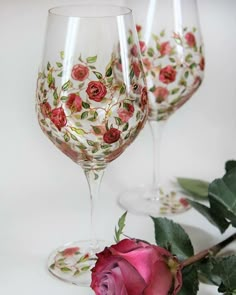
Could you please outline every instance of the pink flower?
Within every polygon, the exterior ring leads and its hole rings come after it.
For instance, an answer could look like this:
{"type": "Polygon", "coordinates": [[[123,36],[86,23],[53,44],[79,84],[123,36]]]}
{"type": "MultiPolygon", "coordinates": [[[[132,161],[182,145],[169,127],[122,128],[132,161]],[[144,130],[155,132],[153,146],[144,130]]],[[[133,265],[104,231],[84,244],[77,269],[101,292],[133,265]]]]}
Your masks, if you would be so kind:
{"type": "Polygon", "coordinates": [[[138,78],[141,72],[140,66],[138,62],[133,62],[132,66],[135,76],[138,78]]]}
{"type": "Polygon", "coordinates": [[[139,56],[138,55],[138,48],[136,44],[132,46],[134,47],[131,48],[131,54],[135,57],[139,56]]]}
{"type": "Polygon", "coordinates": [[[148,96],[147,89],[145,86],[142,90],[141,97],[141,109],[144,111],[146,104],[147,106],[148,100],[148,96]]]}
{"type": "Polygon", "coordinates": [[[45,118],[49,118],[50,116],[51,111],[51,107],[49,103],[47,102],[42,103],[40,105],[40,109],[42,114],[45,118]]]}
{"type": "Polygon", "coordinates": [[[146,46],[145,42],[143,41],[139,41],[140,50],[142,54],[145,53],[147,47],[146,46]]]}
{"type": "Polygon", "coordinates": [[[93,81],[89,82],[89,83],[86,91],[90,99],[95,101],[97,102],[101,102],[104,97],[106,96],[107,92],[106,86],[101,82],[99,81],[93,81]]]}
{"type": "Polygon", "coordinates": [[[150,58],[144,58],[143,61],[144,67],[147,71],[151,70],[152,66],[152,64],[150,60],[148,59],[150,58]]]}
{"type": "Polygon", "coordinates": [[[79,248],[77,247],[73,247],[65,249],[62,253],[62,255],[67,257],[72,256],[77,252],[79,251],[79,248]]]}
{"type": "Polygon", "coordinates": [[[159,103],[163,103],[161,102],[165,101],[169,94],[169,93],[168,89],[167,89],[163,87],[157,87],[153,93],[156,98],[156,101],[159,103]]]}
{"type": "Polygon", "coordinates": [[[160,81],[164,83],[164,84],[168,84],[174,82],[176,78],[176,71],[173,67],[169,65],[169,66],[164,67],[166,68],[161,69],[159,76],[160,81]]]}
{"type": "Polygon", "coordinates": [[[185,38],[187,43],[190,47],[195,47],[196,45],[196,40],[194,34],[190,32],[189,32],[185,34],[185,38]]]}
{"type": "Polygon", "coordinates": [[[161,56],[168,55],[171,51],[171,47],[169,41],[161,43],[159,51],[160,51],[161,56]]]}
{"type": "Polygon", "coordinates": [[[126,107],[127,109],[122,108],[118,110],[118,113],[119,117],[122,121],[123,122],[128,122],[128,120],[132,117],[134,112],[134,108],[133,105],[129,104],[128,103],[126,107]]]}
{"type": "Polygon", "coordinates": [[[66,103],[66,105],[71,111],[72,112],[80,112],[82,109],[82,100],[80,96],[74,93],[70,93],[72,94],[69,94],[68,99],[66,103]]]}
{"type": "Polygon", "coordinates": [[[166,294],[175,295],[180,291],[182,284],[182,277],[180,264],[172,254],[163,248],[140,241],[125,239],[117,244],[105,249],[102,253],[97,254],[98,258],[95,266],[92,270],[92,280],[91,287],[97,295],[107,295],[109,294],[116,295],[168,295],[166,294]]]}
{"type": "Polygon", "coordinates": [[[58,107],[60,108],[53,109],[51,112],[50,120],[51,118],[51,120],[55,125],[58,129],[60,131],[62,127],[64,127],[67,123],[67,121],[66,116],[62,107],[58,107]]]}
{"type": "Polygon", "coordinates": [[[89,70],[88,67],[85,66],[81,64],[79,64],[75,65],[72,69],[72,71],[71,75],[74,80],[83,81],[88,78],[89,74],[89,70]]]}
{"type": "Polygon", "coordinates": [[[120,135],[121,131],[119,131],[119,130],[115,128],[112,128],[108,130],[103,136],[104,143],[105,142],[109,144],[111,144],[118,141],[120,139],[120,135]]]}

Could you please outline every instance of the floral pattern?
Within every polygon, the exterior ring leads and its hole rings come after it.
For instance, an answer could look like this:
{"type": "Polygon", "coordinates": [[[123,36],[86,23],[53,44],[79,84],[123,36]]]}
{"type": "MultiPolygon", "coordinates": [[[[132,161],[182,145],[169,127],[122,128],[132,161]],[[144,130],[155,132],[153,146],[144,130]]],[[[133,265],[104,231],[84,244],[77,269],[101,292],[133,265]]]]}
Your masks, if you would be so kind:
{"type": "MultiPolygon", "coordinates": [[[[143,40],[142,26],[138,25],[136,26],[140,41],[140,48],[143,58],[143,63],[146,73],[150,105],[149,120],[164,120],[168,119],[170,115],[183,105],[193,94],[201,84],[203,77],[203,73],[205,66],[205,60],[203,54],[203,46],[201,43],[201,37],[196,28],[189,29],[188,27],[183,28],[182,33],[172,32],[167,32],[164,30],[158,34],[153,34],[151,40],[147,46],[143,40]]],[[[135,56],[137,48],[133,47],[131,53],[135,56]]],[[[133,71],[137,72],[136,67],[133,71]]],[[[132,34],[129,39],[132,40],[132,34]]]]}
{"type": "Polygon", "coordinates": [[[118,46],[113,52],[110,60],[104,70],[97,67],[98,56],[91,56],[84,58],[81,55],[75,63],[69,66],[70,63],[64,59],[64,52],[61,52],[59,60],[55,62],[48,62],[39,74],[37,85],[37,109],[39,122],[42,129],[45,133],[59,149],[77,163],[83,164],[96,163],[101,167],[114,159],[124,151],[124,150],[135,138],[144,125],[148,115],[147,94],[145,83],[145,76],[142,64],[139,59],[138,53],[135,52],[135,44],[130,43],[129,76],[129,80],[124,83],[123,68],[118,46]]]}

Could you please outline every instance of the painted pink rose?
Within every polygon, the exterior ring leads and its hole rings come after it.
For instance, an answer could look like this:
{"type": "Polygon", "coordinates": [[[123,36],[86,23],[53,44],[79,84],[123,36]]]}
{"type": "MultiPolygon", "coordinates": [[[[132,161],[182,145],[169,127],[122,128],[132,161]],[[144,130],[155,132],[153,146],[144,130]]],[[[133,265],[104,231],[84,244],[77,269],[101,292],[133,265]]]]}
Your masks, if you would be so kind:
{"type": "Polygon", "coordinates": [[[64,250],[63,249],[62,255],[66,257],[73,256],[75,253],[79,251],[79,247],[70,247],[72,248],[68,248],[64,250]]]}
{"type": "Polygon", "coordinates": [[[83,81],[88,78],[89,75],[89,71],[88,67],[85,66],[81,64],[76,64],[78,65],[73,66],[72,70],[71,75],[73,79],[79,81],[83,81]]]}
{"type": "Polygon", "coordinates": [[[129,119],[133,116],[134,112],[134,108],[133,105],[129,104],[128,105],[127,103],[126,108],[122,108],[118,110],[118,114],[119,118],[123,121],[121,122],[125,122],[125,123],[129,121],[129,119]]]}
{"type": "Polygon", "coordinates": [[[146,49],[147,49],[146,45],[144,41],[139,41],[140,50],[142,54],[145,53],[146,49]]]}
{"type": "Polygon", "coordinates": [[[159,49],[161,56],[167,55],[170,54],[170,53],[172,49],[170,44],[168,40],[167,42],[164,42],[160,44],[160,49],[159,49]]]}
{"type": "Polygon", "coordinates": [[[189,32],[185,34],[185,39],[187,43],[190,47],[195,47],[196,45],[196,40],[194,34],[190,32],[189,32]]]}
{"type": "Polygon", "coordinates": [[[203,57],[202,56],[199,64],[201,70],[204,71],[205,67],[205,58],[203,57]]]}
{"type": "Polygon", "coordinates": [[[137,78],[140,76],[141,71],[140,64],[137,62],[133,62],[132,66],[134,73],[137,78]]]}
{"type": "Polygon", "coordinates": [[[175,295],[180,291],[182,285],[182,280],[181,265],[173,255],[165,249],[158,246],[149,244],[145,242],[135,240],[125,239],[115,245],[113,245],[97,255],[98,259],[95,266],[92,270],[92,280],[91,287],[95,292],[96,295],[131,295],[168,295],[166,294],[175,295]]]}
{"type": "Polygon", "coordinates": [[[169,65],[170,66],[167,66],[162,69],[161,70],[159,76],[160,81],[164,83],[164,84],[168,84],[174,82],[176,78],[176,71],[173,67],[169,65]]]}
{"type": "Polygon", "coordinates": [[[118,141],[120,139],[120,135],[121,131],[115,128],[113,128],[109,129],[103,136],[103,139],[105,143],[111,144],[118,141]]]}
{"type": "Polygon", "coordinates": [[[82,109],[82,100],[80,96],[74,93],[70,93],[72,94],[69,94],[68,99],[66,103],[66,106],[70,109],[72,113],[76,112],[80,112],[82,109]]]}
{"type": "Polygon", "coordinates": [[[134,47],[131,48],[131,54],[135,57],[139,56],[138,55],[138,48],[136,44],[132,46],[134,47]]]}
{"type": "Polygon", "coordinates": [[[157,103],[161,103],[166,100],[169,94],[169,93],[168,89],[167,89],[163,87],[157,87],[153,93],[156,98],[157,103]]]}
{"type": "Polygon", "coordinates": [[[40,105],[40,109],[42,114],[45,118],[49,118],[50,116],[51,111],[51,107],[49,103],[47,102],[42,103],[40,105]]]}
{"type": "Polygon", "coordinates": [[[144,110],[148,102],[148,96],[147,89],[145,86],[142,90],[141,97],[141,108],[144,112],[144,110]]]}
{"type": "Polygon", "coordinates": [[[65,113],[62,107],[60,107],[55,109],[54,108],[51,112],[50,120],[51,118],[51,120],[55,125],[58,129],[60,131],[62,127],[64,127],[67,123],[67,121],[65,113]]]}
{"type": "Polygon", "coordinates": [[[86,90],[87,93],[90,99],[95,101],[97,102],[101,102],[104,97],[106,96],[107,92],[106,86],[101,82],[99,81],[90,81],[86,90]]]}
{"type": "Polygon", "coordinates": [[[148,59],[150,58],[144,58],[143,60],[144,68],[148,71],[152,69],[152,64],[150,60],[148,59]]]}

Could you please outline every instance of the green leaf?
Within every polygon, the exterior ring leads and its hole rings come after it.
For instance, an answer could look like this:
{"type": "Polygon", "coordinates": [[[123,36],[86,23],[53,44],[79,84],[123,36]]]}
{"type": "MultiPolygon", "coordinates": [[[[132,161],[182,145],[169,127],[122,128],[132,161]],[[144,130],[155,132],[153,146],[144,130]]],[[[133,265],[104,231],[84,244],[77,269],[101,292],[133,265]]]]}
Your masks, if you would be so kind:
{"type": "Polygon", "coordinates": [[[163,30],[160,32],[160,36],[163,37],[165,36],[165,30],[163,30]]]}
{"type": "Polygon", "coordinates": [[[63,64],[60,62],[56,62],[56,63],[59,68],[63,67],[63,64]]]}
{"type": "Polygon", "coordinates": [[[55,100],[58,100],[59,96],[58,97],[57,89],[55,89],[53,93],[53,96],[55,100]]]}
{"type": "Polygon", "coordinates": [[[82,102],[82,105],[84,109],[89,109],[90,108],[90,104],[86,103],[87,102],[82,102]]]}
{"type": "Polygon", "coordinates": [[[93,146],[95,146],[97,144],[93,141],[89,140],[87,140],[88,145],[93,146]]]}
{"type": "Polygon", "coordinates": [[[51,67],[51,65],[49,61],[47,64],[47,70],[49,71],[51,67]]]}
{"type": "Polygon", "coordinates": [[[63,76],[63,72],[62,71],[56,76],[61,77],[63,76]]]}
{"type": "Polygon", "coordinates": [[[198,65],[196,63],[192,63],[190,66],[191,69],[193,69],[198,65]]]}
{"type": "Polygon", "coordinates": [[[101,129],[100,128],[96,126],[92,126],[93,130],[95,133],[95,134],[100,135],[101,133],[101,129]]]}
{"type": "Polygon", "coordinates": [[[97,71],[93,71],[93,72],[95,75],[99,80],[103,78],[102,74],[101,73],[97,71]]]}
{"type": "Polygon", "coordinates": [[[61,59],[63,60],[64,58],[64,51],[61,51],[60,54],[61,59]]]}
{"type": "Polygon", "coordinates": [[[72,134],[71,133],[71,137],[74,141],[78,141],[77,137],[72,134]]]}
{"type": "Polygon", "coordinates": [[[219,286],[221,283],[221,281],[219,277],[213,274],[212,270],[213,270],[215,260],[219,258],[215,257],[209,257],[209,258],[201,260],[196,264],[197,270],[198,270],[199,278],[201,281],[202,282],[208,284],[219,286]]]}
{"type": "Polygon", "coordinates": [[[127,131],[129,127],[129,123],[127,122],[123,128],[123,132],[127,131]]]}
{"type": "Polygon", "coordinates": [[[123,83],[120,89],[120,95],[121,95],[125,94],[126,90],[126,85],[124,84],[123,83]]]}
{"type": "Polygon", "coordinates": [[[71,81],[69,80],[62,85],[62,90],[65,91],[69,89],[71,85],[71,81]]]}
{"type": "Polygon", "coordinates": [[[62,270],[60,271],[67,273],[65,272],[70,272],[73,271],[69,268],[67,267],[63,267],[59,269],[62,270]]]}
{"type": "Polygon", "coordinates": [[[234,160],[229,160],[231,161],[227,161],[225,165],[225,168],[226,172],[229,172],[231,169],[236,167],[236,161],[234,160]]]}
{"type": "Polygon", "coordinates": [[[86,132],[82,129],[77,128],[73,127],[70,129],[75,132],[79,135],[84,135],[85,133],[86,132]]]}
{"type": "Polygon", "coordinates": [[[150,47],[150,49],[149,47],[147,53],[149,57],[153,57],[154,55],[154,49],[150,47]]]}
{"type": "Polygon", "coordinates": [[[105,77],[110,77],[112,74],[112,69],[110,66],[107,70],[105,75],[107,76],[105,77]]]}
{"type": "Polygon", "coordinates": [[[118,227],[119,228],[115,227],[115,236],[114,238],[116,243],[118,243],[120,241],[120,237],[123,233],[124,227],[125,229],[125,223],[127,214],[127,210],[119,219],[118,223],[118,227]]]}
{"type": "Polygon", "coordinates": [[[85,272],[89,270],[90,268],[89,264],[88,266],[83,266],[81,269],[81,271],[85,272]]]}
{"type": "Polygon", "coordinates": [[[187,178],[177,178],[178,184],[189,194],[194,197],[201,198],[207,198],[208,196],[208,194],[209,182],[203,181],[203,180],[187,178]]]}
{"type": "Polygon", "coordinates": [[[86,111],[81,114],[81,119],[86,119],[88,116],[88,111],[86,111]]]}
{"type": "Polygon", "coordinates": [[[69,134],[67,132],[64,136],[64,138],[65,142],[69,142],[70,138],[69,134]]]}
{"type": "Polygon", "coordinates": [[[194,265],[190,265],[190,266],[184,268],[182,272],[183,278],[183,284],[181,289],[178,294],[179,295],[194,295],[198,293],[199,287],[199,283],[197,270],[194,265]]]}
{"type": "Polygon", "coordinates": [[[221,214],[217,214],[217,213],[206,206],[197,202],[190,200],[188,200],[191,206],[204,216],[209,222],[218,228],[221,232],[222,233],[229,227],[229,223],[221,214]]]}
{"type": "Polygon", "coordinates": [[[189,75],[189,71],[186,71],[184,74],[185,79],[188,79],[189,75]]]}
{"type": "Polygon", "coordinates": [[[180,89],[178,88],[174,88],[171,92],[172,96],[173,95],[179,92],[180,89]]]}
{"type": "Polygon", "coordinates": [[[168,59],[173,63],[175,63],[176,62],[175,58],[171,57],[168,59]]]}
{"type": "Polygon", "coordinates": [[[68,97],[66,96],[62,96],[61,98],[61,102],[62,101],[64,102],[68,100],[68,97]]]}
{"type": "Polygon", "coordinates": [[[177,256],[179,258],[178,259],[182,260],[186,259],[194,254],[194,252],[192,244],[188,236],[184,230],[181,226],[166,218],[155,218],[151,217],[154,223],[155,229],[155,237],[157,245],[158,245],[165,248],[173,254],[177,256]]]}
{"type": "Polygon", "coordinates": [[[116,124],[119,126],[122,124],[122,120],[118,117],[115,117],[116,124]]]}
{"type": "Polygon", "coordinates": [[[97,60],[97,55],[95,56],[89,57],[86,59],[87,63],[95,63],[97,60]]]}

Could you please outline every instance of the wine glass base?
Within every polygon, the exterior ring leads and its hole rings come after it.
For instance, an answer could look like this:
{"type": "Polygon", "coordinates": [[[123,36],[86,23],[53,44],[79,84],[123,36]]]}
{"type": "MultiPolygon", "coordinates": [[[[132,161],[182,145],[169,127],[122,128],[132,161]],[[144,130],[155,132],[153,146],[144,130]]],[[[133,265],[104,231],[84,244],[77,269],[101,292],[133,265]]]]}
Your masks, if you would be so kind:
{"type": "Polygon", "coordinates": [[[183,194],[175,190],[167,190],[161,189],[158,194],[158,199],[151,189],[143,188],[136,188],[121,193],[118,199],[118,203],[120,207],[132,213],[142,215],[147,215],[155,217],[162,215],[172,215],[182,213],[190,209],[191,207],[183,194]]]}
{"type": "Polygon", "coordinates": [[[77,285],[82,287],[86,287],[90,286],[91,282],[91,270],[94,266],[96,262],[96,253],[103,251],[105,247],[110,245],[111,243],[104,241],[100,240],[96,242],[96,245],[91,244],[91,241],[79,241],[67,244],[57,249],[50,254],[48,261],[48,269],[51,274],[57,278],[65,282],[77,285]]]}

